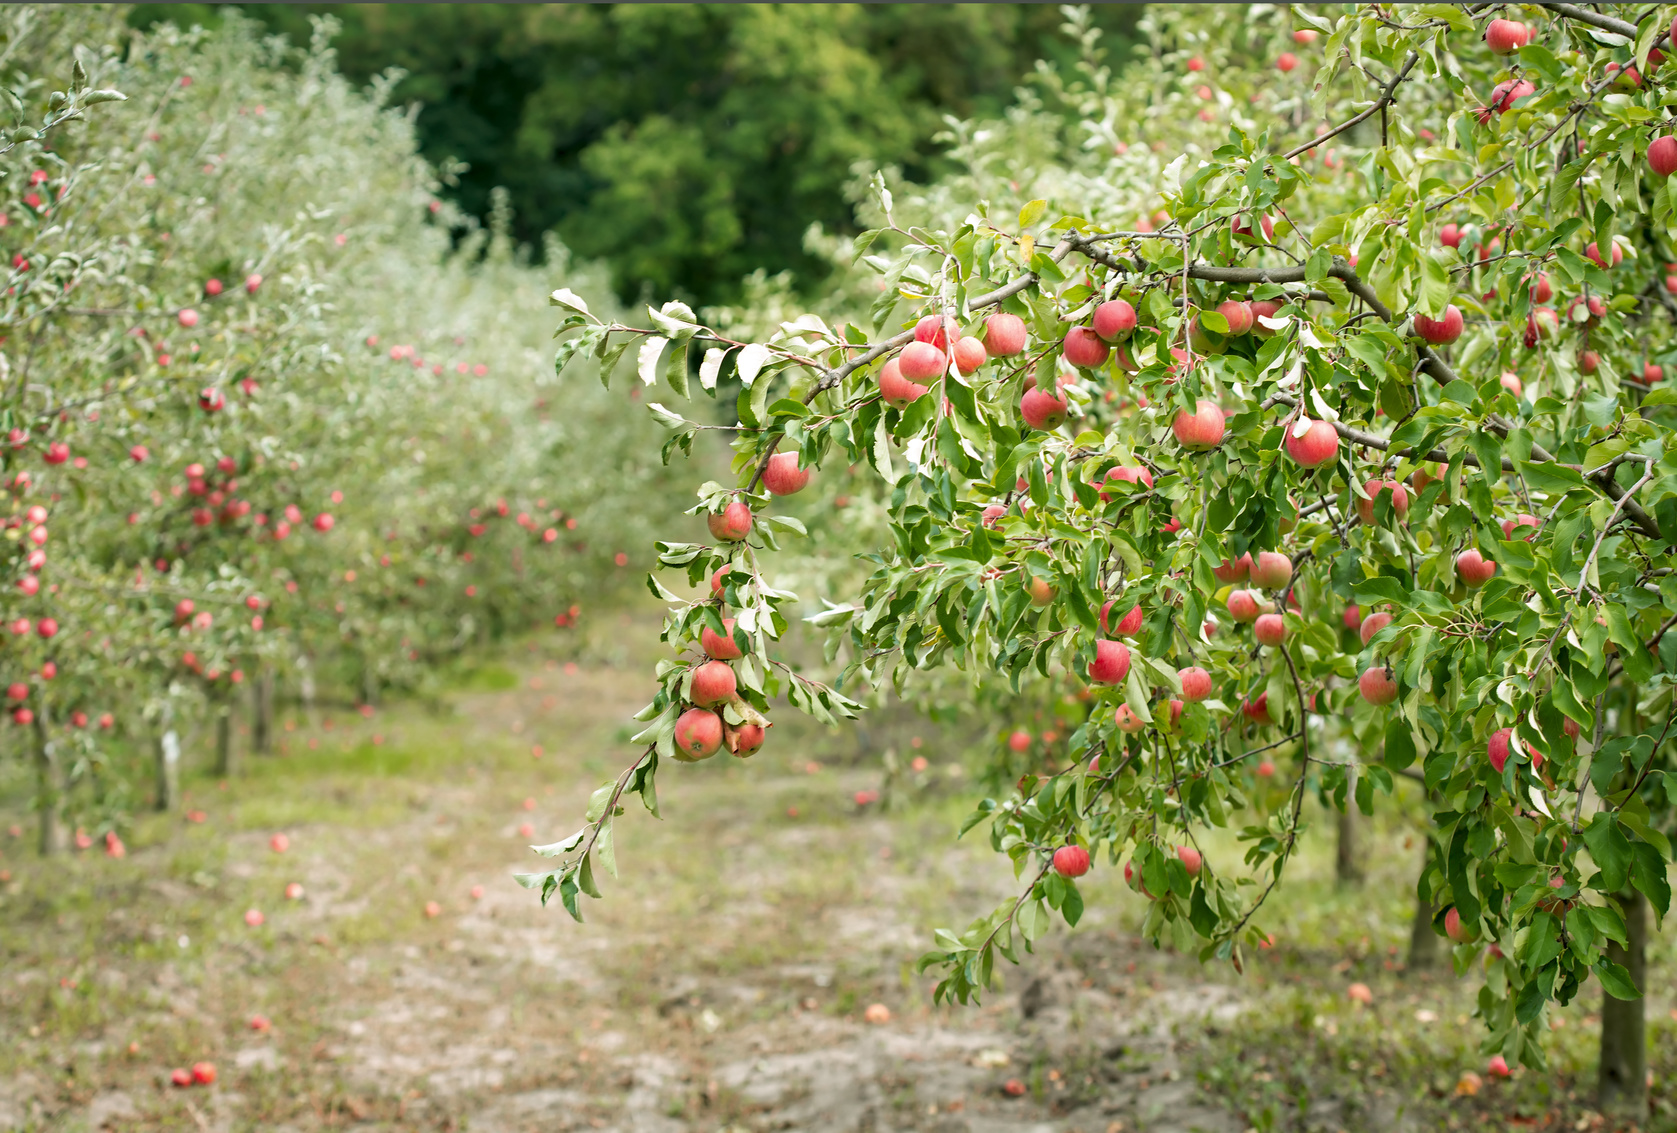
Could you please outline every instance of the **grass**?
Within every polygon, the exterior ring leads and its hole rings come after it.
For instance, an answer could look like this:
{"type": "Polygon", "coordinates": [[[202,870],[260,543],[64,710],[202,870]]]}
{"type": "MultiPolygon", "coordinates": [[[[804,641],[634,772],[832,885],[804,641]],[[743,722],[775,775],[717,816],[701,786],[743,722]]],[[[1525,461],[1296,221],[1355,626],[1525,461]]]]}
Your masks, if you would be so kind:
{"type": "MultiPolygon", "coordinates": [[[[1240,976],[1138,941],[1143,904],[1104,863],[1084,883],[1090,914],[1075,933],[1057,928],[979,1009],[936,1007],[912,964],[938,926],[959,925],[1013,891],[1012,873],[978,835],[951,843],[975,780],[957,758],[963,735],[893,711],[869,721],[869,749],[925,752],[929,771],[896,780],[889,814],[854,803],[855,790],[880,786],[877,756],[859,751],[855,733],[783,718],[759,757],[669,768],[659,786],[665,821],[631,810],[618,825],[619,879],[579,926],[510,884],[510,872],[532,866],[522,847],[570,832],[589,792],[627,757],[624,722],[648,684],[623,625],[600,625],[592,639],[551,639],[460,674],[460,689],[437,711],[401,705],[372,717],[292,718],[284,755],[250,761],[232,783],[189,774],[185,806],[209,813],[201,825],[177,815],[139,815],[120,862],[90,853],[41,863],[21,838],[0,844],[0,1029],[0,1129],[81,1130],[97,1105],[113,1129],[569,1128],[624,1121],[637,1105],[698,1130],[855,1126],[958,1129],[969,1118],[1016,1125],[1054,1119],[1066,1130],[1142,1129],[1163,1118],[1256,1130],[1607,1128],[1591,1114],[1597,988],[1551,1016],[1550,1068],[1459,1093],[1465,1071],[1483,1071],[1471,976],[1403,972],[1418,846],[1401,808],[1388,807],[1369,832],[1369,879],[1358,889],[1332,881],[1331,816],[1321,812],[1287,885],[1264,918],[1277,943],[1240,976]],[[214,1089],[173,1090],[166,1072],[202,1059],[218,1065],[214,1089]],[[814,1062],[772,1081],[755,1068],[802,1052],[814,1062]],[[884,1028],[860,1021],[870,1003],[894,1013],[884,1028]],[[1374,989],[1369,1008],[1345,998],[1353,980],[1374,989]],[[276,830],[292,838],[285,855],[267,848],[276,830]],[[306,886],[300,902],[280,896],[289,881],[306,886]],[[1017,1101],[1000,1092],[1009,1077],[1026,1088],[1017,1101]]],[[[1656,1129],[1674,1126],[1670,946],[1655,935],[1649,1009],[1656,1129]]],[[[1205,844],[1213,864],[1239,861],[1239,843],[1215,832],[1205,844]]],[[[16,796],[0,799],[0,825],[25,821],[16,796]]]]}

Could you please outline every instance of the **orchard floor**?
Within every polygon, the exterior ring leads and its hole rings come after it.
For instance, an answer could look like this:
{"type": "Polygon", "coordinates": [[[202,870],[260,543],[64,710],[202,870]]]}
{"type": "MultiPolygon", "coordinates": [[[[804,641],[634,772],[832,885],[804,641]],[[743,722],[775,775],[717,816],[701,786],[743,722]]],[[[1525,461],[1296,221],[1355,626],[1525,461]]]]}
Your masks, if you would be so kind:
{"type": "MultiPolygon", "coordinates": [[[[579,925],[510,881],[538,861],[523,849],[574,830],[588,794],[628,758],[629,718],[648,688],[650,621],[549,640],[476,673],[442,709],[395,705],[370,719],[339,711],[284,733],[289,753],[254,761],[230,784],[191,778],[185,807],[206,817],[150,816],[129,834],[127,856],[36,860],[25,837],[0,843],[0,1130],[614,1130],[638,1133],[743,1130],[1125,1133],[1168,1130],[1611,1129],[1593,1113],[1595,987],[1552,1017],[1549,1070],[1475,1085],[1463,1072],[1484,1070],[1470,978],[1402,972],[1417,847],[1399,819],[1373,833],[1367,885],[1335,890],[1325,821],[1266,923],[1278,945],[1252,958],[1245,976],[1147,945],[1136,936],[1143,903],[1102,866],[1086,882],[1089,913],[1075,932],[1059,926],[980,1008],[936,1007],[913,965],[937,926],[959,925],[1015,891],[1010,870],[978,833],[951,841],[971,791],[937,731],[906,715],[870,721],[866,735],[783,722],[756,759],[667,767],[659,783],[663,822],[633,809],[618,822],[619,879],[579,925]],[[879,787],[879,749],[894,747],[906,762],[917,734],[932,767],[915,783],[898,783],[887,814],[854,803],[855,791],[879,787]],[[173,1089],[171,1068],[214,1061],[215,1085],[173,1089]],[[1373,988],[1370,1007],[1346,999],[1351,982],[1373,988]],[[889,1022],[864,1021],[871,1004],[889,1009],[889,1022]]],[[[1676,1067],[1668,937],[1655,939],[1649,1008],[1656,1128],[1671,1128],[1676,1067]]],[[[0,826],[28,822],[14,799],[0,826]]],[[[1239,861],[1232,838],[1212,858],[1239,861]]]]}

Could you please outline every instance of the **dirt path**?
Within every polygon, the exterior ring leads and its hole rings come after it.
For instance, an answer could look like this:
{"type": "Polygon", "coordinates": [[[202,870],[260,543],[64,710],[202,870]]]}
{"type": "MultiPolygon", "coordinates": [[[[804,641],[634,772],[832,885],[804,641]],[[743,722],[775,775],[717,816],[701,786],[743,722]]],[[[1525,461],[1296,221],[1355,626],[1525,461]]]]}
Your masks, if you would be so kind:
{"type": "MultiPolygon", "coordinates": [[[[1241,1133],[1224,1084],[1203,1072],[1202,1043],[1247,1025],[1243,1010],[1267,984],[1155,950],[1132,935],[1140,901],[1104,869],[1090,876],[1087,918],[1074,934],[1057,928],[982,1008],[934,1008],[930,980],[912,969],[935,927],[959,924],[1015,892],[1008,864],[984,845],[950,843],[971,791],[931,730],[914,750],[912,718],[874,721],[870,741],[926,755],[930,766],[901,787],[889,818],[853,798],[878,784],[878,759],[857,760],[857,736],[785,720],[757,759],[668,768],[658,786],[665,821],[632,811],[618,823],[622,873],[579,926],[509,880],[536,862],[523,847],[570,833],[589,793],[630,754],[622,742],[646,684],[624,645],[646,630],[611,626],[591,648],[552,642],[498,676],[503,689],[463,693],[442,716],[408,707],[285,733],[290,751],[222,790],[200,778],[187,805],[208,812],[202,825],[168,818],[136,831],[126,860],[90,856],[43,866],[6,842],[0,936],[0,1052],[0,1130],[312,1130],[341,1127],[491,1131],[917,1130],[1241,1133]],[[218,1065],[214,1088],[172,1089],[167,1072],[204,1058],[218,1065]],[[876,1003],[890,1020],[865,1021],[876,1003]]],[[[1363,970],[1379,973],[1383,949],[1358,927],[1361,952],[1323,972],[1336,989],[1363,970]]],[[[1340,1098],[1314,1099],[1294,1127],[1343,1129],[1340,1098]]],[[[1372,1086],[1363,1108],[1399,1129],[1396,1083],[1372,1086]]],[[[1267,1082],[1262,1056],[1248,1070],[1267,1082]]]]}

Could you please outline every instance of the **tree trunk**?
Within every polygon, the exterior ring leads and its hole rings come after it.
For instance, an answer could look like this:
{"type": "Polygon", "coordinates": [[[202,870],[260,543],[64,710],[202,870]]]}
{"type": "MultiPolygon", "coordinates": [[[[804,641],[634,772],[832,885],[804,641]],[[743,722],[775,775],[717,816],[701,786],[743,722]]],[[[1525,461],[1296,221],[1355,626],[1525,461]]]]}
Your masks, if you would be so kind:
{"type": "Polygon", "coordinates": [[[237,771],[232,731],[232,707],[230,702],[218,702],[215,707],[216,717],[216,773],[218,777],[227,778],[233,776],[237,771]]]}
{"type": "Polygon", "coordinates": [[[1336,857],[1336,879],[1341,885],[1358,886],[1363,882],[1363,873],[1360,861],[1358,843],[1358,812],[1353,801],[1347,797],[1345,809],[1338,815],[1338,839],[1336,857]]]}
{"type": "MultiPolygon", "coordinates": [[[[1434,900],[1421,900],[1418,882],[1415,912],[1412,922],[1409,948],[1406,966],[1407,971],[1416,972],[1429,971],[1436,965],[1439,953],[1439,937],[1433,925],[1436,908],[1434,900]]],[[[1423,876],[1430,863],[1430,841],[1422,838],[1422,870],[1423,876]]]]}
{"type": "MultiPolygon", "coordinates": [[[[1619,1000],[1603,992],[1598,1089],[1598,1108],[1605,1114],[1640,1121],[1647,1117],[1645,997],[1627,1001],[1619,1000]]],[[[1617,895],[1624,914],[1628,947],[1610,941],[1607,946],[1607,958],[1623,966],[1638,989],[1646,993],[1646,915],[1644,899],[1639,892],[1628,890],[1617,895]]]]}
{"type": "Polygon", "coordinates": [[[271,753],[272,733],[273,670],[264,664],[258,673],[252,685],[252,712],[251,749],[256,755],[267,755],[271,753]]]}
{"type": "Polygon", "coordinates": [[[63,770],[59,763],[56,745],[49,737],[48,730],[47,708],[43,700],[36,713],[33,726],[38,777],[37,801],[39,809],[39,852],[43,857],[65,852],[68,848],[68,830],[63,820],[62,812],[64,797],[63,770]]]}
{"type": "Polygon", "coordinates": [[[156,747],[156,766],[157,774],[156,809],[161,812],[172,811],[179,803],[179,770],[181,746],[178,734],[168,726],[166,718],[163,732],[159,737],[156,747]]]}

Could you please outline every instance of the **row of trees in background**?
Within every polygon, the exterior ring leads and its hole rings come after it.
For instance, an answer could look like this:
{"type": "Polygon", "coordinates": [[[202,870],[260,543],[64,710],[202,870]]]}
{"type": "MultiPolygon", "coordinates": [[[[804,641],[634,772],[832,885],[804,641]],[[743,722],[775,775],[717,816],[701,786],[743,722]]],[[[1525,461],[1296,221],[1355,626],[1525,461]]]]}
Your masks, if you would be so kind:
{"type": "MultiPolygon", "coordinates": [[[[1071,680],[1081,685],[1068,739],[972,814],[1022,879],[1017,897],[938,941],[922,965],[942,974],[938,997],[969,1002],[1058,915],[1074,925],[1084,909],[1076,878],[1105,861],[1150,901],[1146,934],[1240,967],[1299,842],[1307,792],[1368,811],[1413,779],[1430,814],[1429,855],[1417,896],[1462,971],[1482,962],[1486,1054],[1541,1066],[1545,1010],[1595,979],[1604,991],[1601,1103],[1633,1112],[1646,1106],[1640,990],[1648,907],[1667,912],[1676,608],[1677,471],[1666,373],[1677,282],[1667,84],[1671,10],[1367,5],[1356,10],[1154,8],[1140,24],[1148,53],[1118,72],[1091,55],[1002,120],[952,128],[964,171],[924,190],[881,178],[833,310],[800,316],[781,294],[704,323],[673,302],[636,327],[601,318],[567,296],[560,359],[635,347],[643,381],[664,380],[665,453],[688,446],[701,425],[678,410],[694,383],[734,398],[736,481],[698,489],[714,542],[660,542],[660,564],[700,589],[691,602],[666,589],[670,646],[634,760],[594,795],[581,831],[542,850],[555,868],[525,879],[574,913],[614,866],[614,823],[630,794],[655,807],[654,781],[669,762],[753,749],[775,698],[829,720],[856,712],[858,697],[957,669],[984,691],[1071,680]],[[808,620],[826,629],[838,676],[821,683],[776,654],[799,602],[782,575],[814,581],[843,550],[865,550],[864,579],[834,562],[825,577],[854,582],[808,620]],[[821,511],[813,554],[794,550],[805,529],[780,498],[790,492],[842,493],[856,506],[821,511]],[[1197,842],[1208,827],[1235,827],[1248,847],[1241,862],[1214,861],[1197,842]],[[1281,809],[1249,808],[1265,767],[1288,785],[1281,809]]],[[[1070,31],[1092,50],[1097,32],[1073,11],[1070,31]]]]}
{"type": "MultiPolygon", "coordinates": [[[[234,760],[229,715],[254,694],[256,743],[266,735],[276,679],[284,689],[372,704],[384,688],[421,688],[439,664],[480,641],[585,617],[645,535],[665,474],[655,460],[601,461],[598,454],[644,447],[656,429],[604,390],[557,392],[535,311],[568,265],[556,243],[539,271],[512,245],[505,197],[483,228],[438,199],[436,174],[417,152],[410,118],[337,75],[324,30],[310,50],[293,50],[233,17],[215,34],[129,33],[107,9],[14,7],[4,14],[4,89],[14,112],[0,166],[0,243],[8,274],[0,321],[0,418],[6,515],[3,676],[8,702],[5,778],[32,777],[43,853],[62,847],[69,824],[112,832],[147,795],[155,744],[163,805],[181,733],[215,734],[222,771],[234,760]]],[[[570,285],[610,302],[603,278],[578,272],[570,285]]]]}
{"type": "MultiPolygon", "coordinates": [[[[457,183],[442,190],[467,213],[486,219],[495,188],[511,191],[515,237],[536,244],[552,229],[578,254],[608,265],[620,297],[631,302],[645,290],[695,304],[737,299],[743,278],[756,270],[793,272],[804,288],[818,283],[831,266],[802,240],[811,223],[844,235],[856,232],[848,185],[857,162],[897,164],[926,180],[945,168],[935,137],[949,114],[997,113],[1012,100],[1014,85],[1038,58],[1067,51],[1055,9],[1038,5],[301,5],[251,5],[248,14],[301,45],[309,41],[311,15],[330,13],[342,23],[333,40],[344,73],[356,82],[370,82],[394,65],[405,72],[391,94],[398,104],[416,99],[420,151],[441,168],[465,161],[457,183]]],[[[163,17],[181,26],[217,24],[224,6],[135,5],[130,21],[142,28],[163,17]]],[[[1095,18],[1120,37],[1134,25],[1135,8],[1105,6],[1095,18]]]]}

